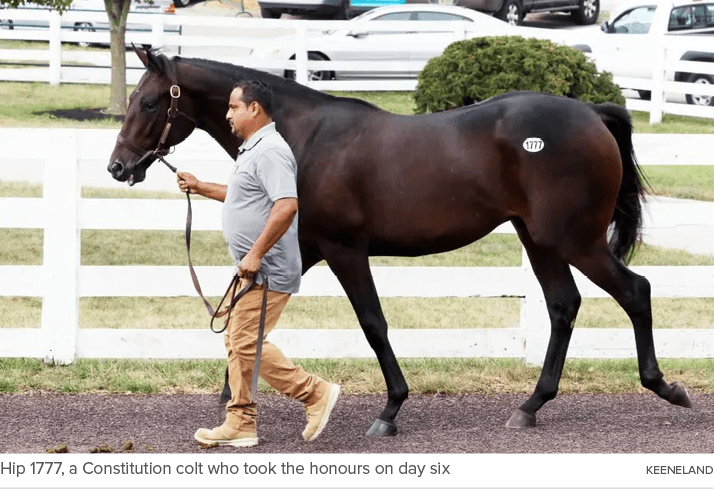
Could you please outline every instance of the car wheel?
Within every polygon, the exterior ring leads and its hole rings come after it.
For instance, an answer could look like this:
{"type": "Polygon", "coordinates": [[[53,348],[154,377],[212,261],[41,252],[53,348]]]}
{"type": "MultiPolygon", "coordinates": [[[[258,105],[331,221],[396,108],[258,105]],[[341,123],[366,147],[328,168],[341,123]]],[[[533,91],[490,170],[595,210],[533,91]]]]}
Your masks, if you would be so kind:
{"type": "Polygon", "coordinates": [[[595,23],[598,19],[600,8],[600,0],[580,0],[578,4],[578,9],[571,12],[576,23],[582,25],[590,25],[595,23]]]}
{"type": "MultiPolygon", "coordinates": [[[[686,100],[688,104],[703,106],[714,106],[714,96],[708,95],[702,95],[686,94],[686,100]]],[[[691,74],[687,81],[691,83],[711,85],[714,84],[714,76],[703,74],[691,74]]]]}
{"type": "Polygon", "coordinates": [[[520,25],[523,19],[523,10],[521,4],[518,0],[505,0],[503,5],[501,9],[496,13],[496,17],[512,25],[520,25]]]}
{"type": "MultiPolygon", "coordinates": [[[[79,22],[81,23],[76,23],[74,27],[74,31],[79,31],[94,32],[96,31],[92,24],[87,22],[79,22]]],[[[92,46],[92,43],[84,41],[79,41],[77,45],[84,48],[92,46]]]]}
{"type": "Polygon", "coordinates": [[[637,90],[639,97],[644,100],[651,100],[651,91],[645,90],[637,90]]]}
{"type": "MultiPolygon", "coordinates": [[[[330,71],[314,71],[308,70],[308,81],[322,81],[329,80],[333,78],[333,73],[330,71]]],[[[328,61],[328,58],[321,54],[313,52],[308,52],[308,60],[317,60],[328,61]]],[[[296,76],[295,71],[291,70],[286,70],[283,77],[295,80],[296,76]]],[[[295,54],[289,59],[294,60],[295,58],[295,54]]]]}
{"type": "Polygon", "coordinates": [[[173,0],[174,6],[177,8],[182,8],[186,7],[190,4],[190,0],[173,0]]]}
{"type": "Polygon", "coordinates": [[[267,19],[277,19],[281,17],[282,13],[282,12],[278,10],[265,8],[261,7],[261,17],[267,19]]]}

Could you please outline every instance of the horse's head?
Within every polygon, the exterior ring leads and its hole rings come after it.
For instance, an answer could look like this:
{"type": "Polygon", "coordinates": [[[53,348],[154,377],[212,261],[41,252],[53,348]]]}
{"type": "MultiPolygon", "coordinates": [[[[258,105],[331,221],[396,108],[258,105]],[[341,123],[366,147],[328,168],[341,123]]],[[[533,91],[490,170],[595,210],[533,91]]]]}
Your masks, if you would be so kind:
{"type": "Polygon", "coordinates": [[[157,54],[149,50],[133,48],[147,69],[130,98],[124,121],[107,169],[116,180],[133,184],[144,180],[147,168],[159,157],[168,153],[168,149],[184,140],[196,128],[195,102],[182,89],[175,64],[165,56],[157,54]]]}

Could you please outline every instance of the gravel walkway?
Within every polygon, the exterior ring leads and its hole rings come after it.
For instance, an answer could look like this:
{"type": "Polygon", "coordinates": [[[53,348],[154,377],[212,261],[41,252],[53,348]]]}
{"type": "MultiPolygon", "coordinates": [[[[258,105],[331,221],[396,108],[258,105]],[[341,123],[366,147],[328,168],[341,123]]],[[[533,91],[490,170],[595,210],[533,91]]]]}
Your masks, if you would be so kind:
{"type": "Polygon", "coordinates": [[[385,401],[384,395],[342,395],[329,423],[319,439],[311,443],[303,442],[300,435],[305,422],[302,407],[296,402],[277,395],[262,395],[258,397],[260,445],[248,449],[222,448],[201,449],[191,436],[199,426],[212,427],[220,423],[216,395],[64,395],[40,393],[0,395],[0,453],[41,453],[65,443],[71,453],[86,453],[99,446],[110,446],[117,452],[130,440],[136,453],[229,453],[240,451],[253,453],[714,453],[714,395],[692,395],[693,409],[675,407],[651,395],[561,395],[539,411],[537,428],[521,430],[507,429],[505,423],[513,410],[526,399],[524,395],[451,395],[413,396],[404,404],[398,422],[400,433],[392,438],[371,438],[364,435],[385,401]]]}

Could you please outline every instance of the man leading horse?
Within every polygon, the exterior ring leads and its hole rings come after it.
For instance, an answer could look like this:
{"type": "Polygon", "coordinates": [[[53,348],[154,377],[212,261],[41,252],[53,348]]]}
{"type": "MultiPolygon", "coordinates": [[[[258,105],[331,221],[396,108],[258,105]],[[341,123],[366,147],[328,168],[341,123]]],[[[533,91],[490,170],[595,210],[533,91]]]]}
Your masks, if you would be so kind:
{"type": "Polygon", "coordinates": [[[307,416],[307,425],[302,435],[306,441],[312,441],[320,435],[339,396],[340,387],[307,372],[287,359],[277,347],[265,340],[258,350],[262,296],[267,289],[267,304],[264,315],[264,336],[272,330],[291,295],[299,291],[302,269],[297,232],[298,218],[297,165],[291,149],[278,132],[272,119],[272,92],[266,84],[258,81],[246,81],[237,83],[231,93],[227,115],[233,133],[244,141],[226,185],[203,182],[187,172],[177,172],[178,185],[183,192],[194,193],[223,202],[223,231],[232,257],[237,264],[241,290],[252,277],[254,284],[237,303],[228,320],[225,341],[229,362],[228,375],[231,397],[226,406],[226,421],[214,429],[198,429],[194,437],[201,443],[246,447],[258,444],[256,424],[257,408],[251,393],[251,379],[256,355],[260,356],[260,375],[276,390],[304,403],[307,416]]]}

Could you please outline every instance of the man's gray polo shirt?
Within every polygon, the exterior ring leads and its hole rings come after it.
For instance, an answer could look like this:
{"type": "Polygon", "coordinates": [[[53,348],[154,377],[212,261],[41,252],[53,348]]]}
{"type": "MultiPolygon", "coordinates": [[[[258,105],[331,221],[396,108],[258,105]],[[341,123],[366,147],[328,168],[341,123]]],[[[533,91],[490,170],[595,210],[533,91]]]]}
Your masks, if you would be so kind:
{"type": "MultiPolygon", "coordinates": [[[[297,198],[297,165],[291,149],[276,129],[274,123],[270,123],[259,130],[243,143],[227,184],[227,192],[223,207],[223,231],[232,257],[237,265],[247,253],[265,227],[269,215],[274,202],[283,198],[297,198]]],[[[302,267],[297,234],[298,215],[296,215],[289,229],[262,259],[260,273],[268,276],[269,290],[293,294],[299,290],[302,267]]],[[[262,283],[262,278],[255,278],[258,283],[262,283]]]]}

